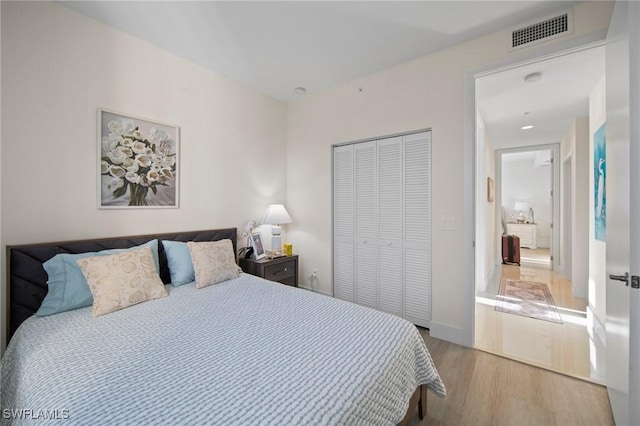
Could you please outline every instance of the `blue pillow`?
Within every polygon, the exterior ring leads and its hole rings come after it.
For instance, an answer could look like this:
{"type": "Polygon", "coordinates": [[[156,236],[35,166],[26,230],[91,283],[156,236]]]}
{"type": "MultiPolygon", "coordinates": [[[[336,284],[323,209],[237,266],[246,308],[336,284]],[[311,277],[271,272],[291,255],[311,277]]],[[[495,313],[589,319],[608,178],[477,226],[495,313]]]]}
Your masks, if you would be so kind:
{"type": "Polygon", "coordinates": [[[36,314],[38,316],[46,316],[92,305],[93,301],[92,293],[82,272],[76,261],[88,257],[109,255],[145,247],[151,247],[157,271],[159,271],[158,242],[157,239],[129,249],[113,249],[96,252],[91,252],[76,254],[70,254],[64,253],[58,254],[43,264],[44,268],[48,275],[48,292],[36,314]]]}
{"type": "Polygon", "coordinates": [[[195,273],[189,249],[185,242],[163,240],[162,243],[165,249],[171,280],[171,284],[176,287],[182,285],[190,283],[195,281],[195,273]]]}

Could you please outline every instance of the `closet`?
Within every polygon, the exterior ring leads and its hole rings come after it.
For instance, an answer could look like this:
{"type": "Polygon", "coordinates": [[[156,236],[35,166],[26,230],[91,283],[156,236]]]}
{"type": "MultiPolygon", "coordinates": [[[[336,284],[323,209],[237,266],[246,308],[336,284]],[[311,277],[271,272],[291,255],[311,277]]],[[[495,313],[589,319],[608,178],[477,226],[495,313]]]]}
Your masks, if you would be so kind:
{"type": "Polygon", "coordinates": [[[349,301],[400,316],[420,326],[429,327],[431,310],[431,131],[342,145],[333,147],[333,275],[334,297],[349,301]]]}

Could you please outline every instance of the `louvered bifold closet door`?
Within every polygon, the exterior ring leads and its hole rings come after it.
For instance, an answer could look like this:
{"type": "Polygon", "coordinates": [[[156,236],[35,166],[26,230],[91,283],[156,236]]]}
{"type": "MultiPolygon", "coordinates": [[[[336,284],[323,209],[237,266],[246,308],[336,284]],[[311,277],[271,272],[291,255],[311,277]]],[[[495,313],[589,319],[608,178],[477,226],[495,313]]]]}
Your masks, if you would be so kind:
{"type": "Polygon", "coordinates": [[[377,213],[376,174],[376,141],[354,144],[355,211],[355,302],[359,304],[373,308],[377,308],[377,213]]]}
{"type": "Polygon", "coordinates": [[[334,297],[351,302],[355,301],[354,282],[354,188],[353,145],[348,145],[333,148],[333,169],[334,211],[334,244],[333,267],[334,297]]]}
{"type": "Polygon", "coordinates": [[[415,134],[403,136],[404,150],[404,258],[405,262],[404,277],[404,318],[420,326],[429,327],[431,316],[431,171],[431,132],[424,132],[415,134]]]}
{"type": "Polygon", "coordinates": [[[402,143],[402,137],[382,139],[377,142],[378,165],[377,169],[378,193],[378,309],[402,317],[403,313],[403,253],[402,249],[403,223],[403,202],[402,198],[403,190],[403,177],[402,170],[403,166],[402,143]]]}

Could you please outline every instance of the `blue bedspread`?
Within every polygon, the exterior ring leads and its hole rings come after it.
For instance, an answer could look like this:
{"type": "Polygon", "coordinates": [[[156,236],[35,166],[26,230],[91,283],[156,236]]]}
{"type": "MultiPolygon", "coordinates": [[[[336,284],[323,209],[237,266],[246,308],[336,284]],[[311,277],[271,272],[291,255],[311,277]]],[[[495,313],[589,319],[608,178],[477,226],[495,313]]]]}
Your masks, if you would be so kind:
{"type": "Polygon", "coordinates": [[[48,422],[32,418],[55,415],[68,418],[69,423],[56,420],[56,424],[251,425],[394,425],[403,418],[411,395],[419,384],[427,384],[437,395],[444,396],[445,390],[422,338],[414,326],[400,318],[339,300],[242,274],[239,278],[201,289],[191,284],[175,288],[167,285],[170,295],[93,319],[90,307],[45,317],[33,317],[22,324],[12,339],[2,360],[1,397],[3,424],[43,424],[48,422]],[[7,414],[9,409],[22,409],[23,420],[7,414]]]}

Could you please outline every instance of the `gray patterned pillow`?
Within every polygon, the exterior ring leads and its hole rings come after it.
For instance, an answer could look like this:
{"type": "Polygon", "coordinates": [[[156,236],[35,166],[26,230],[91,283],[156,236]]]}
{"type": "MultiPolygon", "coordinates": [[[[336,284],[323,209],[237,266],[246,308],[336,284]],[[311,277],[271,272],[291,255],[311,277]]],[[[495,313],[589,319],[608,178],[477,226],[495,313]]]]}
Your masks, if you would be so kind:
{"type": "Polygon", "coordinates": [[[231,240],[225,238],[225,240],[206,242],[187,242],[190,253],[195,273],[196,288],[201,288],[235,278],[239,276],[232,244],[231,240]]]}

